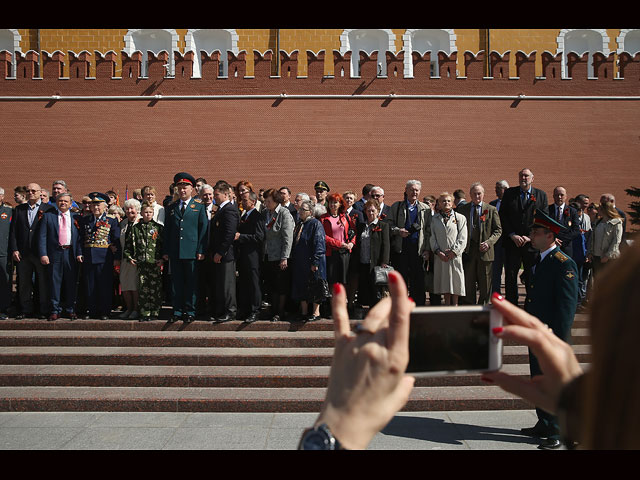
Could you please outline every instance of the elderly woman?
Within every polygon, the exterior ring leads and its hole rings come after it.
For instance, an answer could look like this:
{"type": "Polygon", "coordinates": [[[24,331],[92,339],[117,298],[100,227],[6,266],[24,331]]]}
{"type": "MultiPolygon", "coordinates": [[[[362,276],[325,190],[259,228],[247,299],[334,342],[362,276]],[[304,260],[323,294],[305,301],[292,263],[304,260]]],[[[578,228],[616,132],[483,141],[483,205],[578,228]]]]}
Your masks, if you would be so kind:
{"type": "Polygon", "coordinates": [[[365,222],[357,224],[357,243],[353,255],[352,262],[358,262],[358,300],[360,305],[372,307],[381,299],[383,287],[377,287],[374,283],[373,275],[375,266],[388,266],[390,253],[390,228],[387,222],[379,220],[380,206],[378,200],[370,199],[364,205],[365,222]]]}
{"type": "Polygon", "coordinates": [[[593,228],[588,247],[588,257],[592,263],[594,280],[598,276],[603,266],[612,259],[616,259],[620,254],[620,244],[622,240],[622,220],[620,215],[616,210],[612,202],[604,201],[599,205],[598,212],[599,219],[593,228]]]}
{"type": "MultiPolygon", "coordinates": [[[[122,319],[134,319],[138,318],[138,288],[139,284],[137,267],[127,260],[120,263],[120,286],[124,303],[125,311],[118,317],[122,319]]],[[[133,225],[137,223],[141,218],[141,205],[139,201],[135,199],[130,199],[124,202],[125,219],[121,223],[120,241],[121,249],[123,253],[128,239],[131,235],[133,225]]]]}
{"type": "Polygon", "coordinates": [[[302,321],[313,321],[320,318],[320,303],[325,299],[313,286],[313,281],[326,281],[325,232],[319,220],[314,217],[314,204],[309,200],[303,200],[298,210],[300,221],[295,225],[293,245],[291,254],[292,272],[292,287],[291,296],[294,301],[300,301],[302,321]],[[312,312],[308,311],[311,303],[313,305],[312,312]]]}
{"type": "Polygon", "coordinates": [[[271,308],[272,321],[278,321],[284,317],[285,307],[290,290],[290,272],[288,263],[293,242],[294,221],[288,209],[281,205],[282,195],[278,190],[271,188],[264,192],[264,205],[266,209],[264,213],[265,230],[264,253],[264,284],[271,308]]]}
{"type": "Polygon", "coordinates": [[[453,196],[446,191],[438,197],[439,212],[434,215],[431,225],[430,247],[434,254],[434,293],[444,295],[444,305],[457,305],[459,296],[465,296],[465,282],[462,257],[467,241],[466,218],[453,210],[453,196]]]}
{"type": "Polygon", "coordinates": [[[337,193],[327,196],[328,212],[321,217],[321,221],[325,231],[325,236],[327,263],[327,275],[329,284],[332,285],[336,283],[347,284],[347,276],[351,252],[356,242],[356,237],[355,226],[346,214],[347,204],[341,195],[337,193]]]}
{"type": "Polygon", "coordinates": [[[157,192],[154,186],[144,186],[141,190],[143,200],[151,204],[154,209],[154,213],[153,220],[161,225],[164,225],[165,215],[165,210],[163,206],[157,203],[157,192]]]}

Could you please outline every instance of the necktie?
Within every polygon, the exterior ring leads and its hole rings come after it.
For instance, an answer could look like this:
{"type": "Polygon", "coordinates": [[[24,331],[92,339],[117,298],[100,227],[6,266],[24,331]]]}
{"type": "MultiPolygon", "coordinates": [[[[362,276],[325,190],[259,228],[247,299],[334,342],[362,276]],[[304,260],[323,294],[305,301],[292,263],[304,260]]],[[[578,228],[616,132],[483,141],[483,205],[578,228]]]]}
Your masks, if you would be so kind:
{"type": "Polygon", "coordinates": [[[68,240],[67,232],[66,219],[66,215],[62,214],[60,218],[59,231],[59,242],[61,246],[67,245],[69,243],[68,240]]]}
{"type": "Polygon", "coordinates": [[[180,209],[181,213],[181,215],[185,215],[184,214],[186,208],[186,205],[183,201],[180,209]]]}
{"type": "Polygon", "coordinates": [[[560,222],[562,218],[562,207],[557,207],[557,221],[560,222]]]}

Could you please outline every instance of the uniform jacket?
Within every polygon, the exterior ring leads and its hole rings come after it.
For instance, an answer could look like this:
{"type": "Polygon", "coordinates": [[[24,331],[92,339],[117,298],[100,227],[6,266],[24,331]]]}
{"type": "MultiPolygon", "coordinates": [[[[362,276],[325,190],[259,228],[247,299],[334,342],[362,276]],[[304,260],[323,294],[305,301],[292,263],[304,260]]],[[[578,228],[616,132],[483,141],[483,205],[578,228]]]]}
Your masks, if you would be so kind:
{"type": "Polygon", "coordinates": [[[174,260],[191,260],[196,259],[198,254],[204,255],[207,248],[206,241],[208,222],[208,218],[204,204],[198,198],[192,198],[185,210],[184,215],[180,211],[180,202],[179,200],[169,205],[165,210],[165,218],[163,246],[164,253],[174,260]]]}
{"type": "MultiPolygon", "coordinates": [[[[59,227],[58,210],[56,209],[45,214],[43,218],[39,229],[38,256],[48,256],[52,264],[62,257],[62,251],[58,248],[59,244],[59,227]]],[[[81,216],[70,212],[71,222],[71,238],[70,244],[73,258],[82,255],[82,249],[80,225],[81,216]]]]}
{"type": "MultiPolygon", "coordinates": [[[[500,238],[502,234],[502,228],[498,211],[495,207],[483,201],[481,205],[479,221],[480,228],[479,243],[486,242],[490,246],[486,252],[480,253],[480,259],[484,261],[494,261],[494,247],[496,243],[500,238]]],[[[473,202],[469,202],[459,206],[457,212],[466,218],[467,232],[467,241],[465,253],[468,253],[471,245],[472,228],[473,202]]]]}
{"type": "Polygon", "coordinates": [[[56,210],[53,206],[47,203],[41,203],[36,216],[31,226],[29,226],[28,217],[28,203],[17,205],[14,211],[11,223],[9,246],[9,253],[11,254],[15,251],[19,251],[21,256],[30,255],[28,254],[38,255],[38,229],[41,221],[47,211],[56,210]]]}
{"type": "Polygon", "coordinates": [[[79,222],[80,228],[82,247],[83,263],[88,264],[99,264],[112,261],[121,257],[120,228],[116,219],[104,214],[97,218],[93,215],[82,216],[79,222]],[[111,246],[115,246],[115,253],[112,252],[111,246]]]}
{"type": "MultiPolygon", "coordinates": [[[[392,252],[401,253],[403,237],[400,236],[399,230],[405,227],[408,212],[407,205],[407,201],[403,200],[394,203],[390,208],[389,213],[389,218],[384,220],[389,222],[391,239],[391,246],[392,252]]],[[[422,202],[418,201],[418,213],[417,222],[420,226],[418,237],[418,253],[421,254],[426,251],[430,251],[429,240],[430,242],[430,229],[432,218],[431,210],[429,206],[422,202]]]]}
{"type": "Polygon", "coordinates": [[[577,306],[578,292],[578,277],[576,263],[556,246],[534,269],[530,279],[530,285],[529,294],[525,303],[525,310],[550,326],[558,337],[565,341],[569,340],[570,332],[577,306]]]}
{"type": "Polygon", "coordinates": [[[288,209],[279,205],[275,209],[274,215],[270,215],[270,211],[266,208],[262,213],[262,220],[265,224],[265,231],[264,254],[267,261],[279,261],[290,257],[293,240],[294,221],[288,209]]]}
{"type": "Polygon", "coordinates": [[[325,234],[326,256],[331,256],[334,251],[340,250],[342,243],[351,243],[356,244],[356,225],[348,215],[344,214],[338,214],[339,222],[343,225],[344,231],[344,237],[340,239],[333,238],[332,235],[333,234],[330,220],[331,215],[328,213],[321,216],[320,220],[324,228],[325,234]]]}
{"type": "Polygon", "coordinates": [[[162,258],[163,244],[164,235],[163,234],[163,225],[153,220],[146,223],[141,220],[131,226],[126,238],[123,256],[125,261],[129,262],[133,259],[138,264],[153,264],[162,258]]]}
{"type": "Polygon", "coordinates": [[[534,209],[540,209],[548,214],[548,202],[546,193],[542,190],[533,187],[531,188],[532,198],[523,203],[520,194],[521,191],[519,186],[509,188],[504,192],[499,211],[502,229],[503,244],[506,246],[511,245],[515,245],[509,237],[512,233],[519,235],[529,236],[530,230],[530,226],[533,222],[534,216],[534,209]]]}
{"type": "MultiPolygon", "coordinates": [[[[566,228],[557,234],[557,236],[562,242],[561,250],[569,256],[573,257],[573,240],[581,235],[579,224],[578,212],[575,208],[565,204],[565,205],[561,220],[559,222],[566,228]]],[[[549,216],[557,221],[557,212],[558,206],[554,204],[549,205],[549,216]]]]}
{"type": "Polygon", "coordinates": [[[234,250],[233,245],[239,222],[239,211],[237,205],[230,202],[217,210],[210,222],[210,251],[211,255],[219,254],[222,257],[221,262],[230,262],[235,260],[234,250]]]}

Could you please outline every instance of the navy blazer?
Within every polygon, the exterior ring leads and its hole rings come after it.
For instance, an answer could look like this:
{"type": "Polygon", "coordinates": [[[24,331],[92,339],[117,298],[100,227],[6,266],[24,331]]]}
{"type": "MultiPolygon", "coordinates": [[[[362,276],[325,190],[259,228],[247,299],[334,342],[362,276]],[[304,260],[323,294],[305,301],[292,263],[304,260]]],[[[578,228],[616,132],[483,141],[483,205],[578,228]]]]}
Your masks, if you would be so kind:
{"type": "MultiPolygon", "coordinates": [[[[39,231],[39,256],[48,256],[52,264],[62,257],[62,251],[59,247],[59,230],[58,209],[46,213],[42,220],[39,231]]],[[[82,245],[80,239],[80,231],[79,229],[80,215],[70,212],[71,220],[71,242],[70,242],[73,258],[82,255],[82,245]]]]}
{"type": "Polygon", "coordinates": [[[39,251],[37,234],[40,223],[45,213],[51,210],[57,209],[47,203],[43,203],[39,206],[37,214],[31,226],[29,226],[27,210],[28,210],[28,203],[16,206],[13,214],[10,228],[9,245],[9,254],[19,250],[21,257],[29,254],[38,255],[39,251]]]}
{"type": "Polygon", "coordinates": [[[221,262],[230,262],[235,260],[234,250],[233,245],[234,245],[235,235],[238,230],[239,220],[239,211],[236,205],[228,203],[218,210],[211,220],[210,231],[210,250],[212,255],[219,254],[222,256],[221,262]]]}
{"type": "MultiPolygon", "coordinates": [[[[573,256],[573,243],[574,239],[580,236],[580,231],[578,213],[576,209],[566,204],[564,213],[560,222],[565,228],[565,229],[558,233],[556,237],[562,241],[561,250],[572,258],[573,256]]],[[[557,215],[557,207],[555,203],[549,206],[549,216],[555,220],[557,215]]]]}

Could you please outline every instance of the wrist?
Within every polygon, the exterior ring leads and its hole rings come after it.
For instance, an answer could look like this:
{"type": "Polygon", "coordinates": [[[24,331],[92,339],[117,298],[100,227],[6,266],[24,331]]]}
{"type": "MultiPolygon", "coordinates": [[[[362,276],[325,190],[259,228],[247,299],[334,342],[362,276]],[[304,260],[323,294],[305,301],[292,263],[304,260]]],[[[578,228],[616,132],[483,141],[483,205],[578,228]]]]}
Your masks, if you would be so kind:
{"type": "Polygon", "coordinates": [[[322,424],[326,424],[336,439],[337,439],[344,449],[353,450],[362,450],[366,448],[377,432],[378,430],[374,428],[369,431],[366,427],[367,421],[360,422],[352,412],[340,412],[328,405],[321,413],[314,424],[314,428],[322,424]]]}

